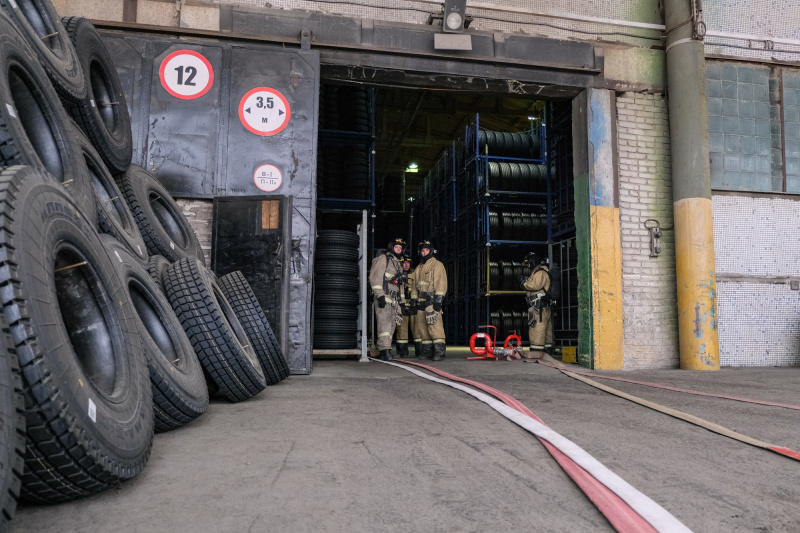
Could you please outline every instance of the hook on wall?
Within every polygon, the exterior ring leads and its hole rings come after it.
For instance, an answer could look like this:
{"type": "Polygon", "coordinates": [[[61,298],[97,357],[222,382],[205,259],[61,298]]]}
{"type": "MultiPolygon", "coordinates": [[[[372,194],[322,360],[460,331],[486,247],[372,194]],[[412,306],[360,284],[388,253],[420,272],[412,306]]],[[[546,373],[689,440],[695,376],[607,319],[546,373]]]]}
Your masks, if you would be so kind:
{"type": "Polygon", "coordinates": [[[650,239],[650,258],[657,258],[661,252],[660,239],[663,235],[663,231],[673,229],[674,225],[669,227],[663,228],[660,226],[660,222],[656,219],[646,219],[643,226],[649,231],[650,239]]]}

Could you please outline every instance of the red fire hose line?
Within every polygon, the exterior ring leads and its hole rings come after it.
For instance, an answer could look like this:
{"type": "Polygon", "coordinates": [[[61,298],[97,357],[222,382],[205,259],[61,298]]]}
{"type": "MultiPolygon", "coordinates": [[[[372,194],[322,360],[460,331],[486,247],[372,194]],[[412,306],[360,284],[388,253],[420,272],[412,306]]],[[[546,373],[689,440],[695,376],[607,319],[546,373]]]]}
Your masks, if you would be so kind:
{"type": "Polygon", "coordinates": [[[716,433],[750,445],[771,451],[800,462],[800,452],[784,447],[774,445],[736,432],[725,427],[687,413],[666,407],[655,403],[601,384],[588,378],[586,373],[576,373],[561,365],[538,361],[542,365],[553,368],[572,378],[576,379],[596,388],[638,404],[699,426],[716,433]]]}
{"type": "MultiPolygon", "coordinates": [[[[660,531],[664,529],[654,527],[627,502],[548,440],[540,436],[536,435],[565,471],[597,507],[618,532],[635,532],[660,531]]],[[[478,382],[458,377],[428,366],[409,361],[399,361],[405,364],[422,368],[446,378],[454,381],[467,384],[493,395],[509,407],[547,427],[539,418],[518,400],[498,390],[478,382]]],[[[412,370],[408,370],[420,375],[444,384],[448,383],[424,375],[412,370]]],[[[685,526],[669,515],[674,521],[669,527],[685,526]]],[[[657,507],[649,498],[643,497],[657,507]]]]}
{"type": "MultiPolygon", "coordinates": [[[[712,397],[762,405],[785,408],[788,409],[800,410],[800,406],[758,400],[747,398],[709,393],[687,389],[683,389],[654,383],[638,381],[617,377],[601,375],[589,372],[577,372],[571,369],[571,372],[585,376],[604,379],[613,380],[657,388],[697,395],[712,397]]],[[[541,364],[562,370],[555,365],[541,361],[537,361],[541,364]]]]}

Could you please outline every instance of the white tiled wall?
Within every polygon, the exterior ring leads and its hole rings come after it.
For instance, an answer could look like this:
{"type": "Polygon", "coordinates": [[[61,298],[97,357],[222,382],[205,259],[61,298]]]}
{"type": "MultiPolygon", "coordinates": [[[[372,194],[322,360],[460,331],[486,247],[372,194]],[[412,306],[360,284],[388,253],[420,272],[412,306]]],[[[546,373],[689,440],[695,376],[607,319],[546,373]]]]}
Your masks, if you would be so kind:
{"type": "Polygon", "coordinates": [[[720,362],[722,366],[787,366],[800,364],[800,290],[791,290],[790,285],[783,283],[787,278],[800,277],[800,202],[787,198],[761,198],[715,195],[713,201],[716,270],[718,278],[717,287],[717,310],[720,348],[720,362]],[[725,279],[732,276],[742,278],[737,280],[725,279]]]}

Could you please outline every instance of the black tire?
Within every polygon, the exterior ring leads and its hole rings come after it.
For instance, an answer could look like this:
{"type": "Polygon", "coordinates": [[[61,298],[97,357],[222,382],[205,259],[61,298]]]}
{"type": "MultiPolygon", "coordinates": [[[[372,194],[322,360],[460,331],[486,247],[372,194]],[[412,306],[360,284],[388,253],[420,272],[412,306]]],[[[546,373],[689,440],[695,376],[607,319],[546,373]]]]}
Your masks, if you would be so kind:
{"type": "Polygon", "coordinates": [[[358,310],[355,306],[332,305],[321,305],[317,304],[315,308],[315,320],[326,320],[339,318],[354,321],[358,319],[358,310]]]}
{"type": "Polygon", "coordinates": [[[73,43],[82,68],[87,80],[87,93],[83,98],[64,102],[70,113],[89,138],[112,172],[125,172],[130,164],[132,156],[132,140],[131,123],[124,93],[112,60],[98,31],[88,19],[77,17],[65,17],[61,21],[73,43]]]}
{"type": "Polygon", "coordinates": [[[34,50],[56,89],[62,97],[73,101],[85,98],[87,91],[87,83],[72,42],[53,6],[49,0],[0,0],[0,6],[9,16],[34,50]]]}
{"type": "Polygon", "coordinates": [[[342,230],[319,230],[317,237],[317,246],[330,246],[343,247],[358,248],[359,244],[358,235],[353,232],[342,230]]]}
{"type": "Polygon", "coordinates": [[[148,271],[151,277],[156,283],[160,289],[164,292],[164,274],[171,263],[169,260],[160,255],[154,255],[149,258],[148,267],[148,271]]]}
{"type": "Polygon", "coordinates": [[[161,255],[173,263],[185,257],[196,258],[205,266],[205,258],[199,242],[190,224],[169,192],[159,183],[157,179],[138,165],[131,165],[127,172],[119,176],[119,186],[130,208],[148,251],[152,255],[161,255]]]}
{"type": "Polygon", "coordinates": [[[249,284],[241,272],[235,271],[219,279],[219,283],[249,338],[267,379],[267,385],[277,384],[289,375],[288,368],[279,343],[263,310],[249,284]]]}
{"type": "Polygon", "coordinates": [[[346,334],[342,335],[334,334],[324,334],[316,335],[315,333],[313,340],[313,349],[353,349],[357,348],[358,340],[355,334],[346,334]]]}
{"type": "Polygon", "coordinates": [[[146,356],[152,388],[155,425],[155,432],[165,432],[189,423],[205,412],[208,406],[209,395],[202,368],[198,360],[193,347],[164,294],[138,259],[121,243],[111,236],[102,235],[101,239],[109,252],[117,261],[115,265],[123,278],[127,293],[133,305],[146,356]]]}
{"type": "Polygon", "coordinates": [[[357,292],[338,293],[338,292],[325,289],[321,289],[317,287],[314,294],[314,300],[316,305],[332,305],[357,306],[360,302],[360,298],[357,292]]]}
{"type": "Polygon", "coordinates": [[[353,262],[358,261],[359,252],[358,249],[340,247],[336,248],[334,247],[317,247],[315,251],[317,261],[336,260],[349,261],[353,262]]]}
{"type": "Polygon", "coordinates": [[[0,419],[2,423],[0,427],[0,531],[8,531],[17,506],[24,466],[25,448],[25,424],[22,382],[16,354],[12,349],[13,342],[7,335],[8,327],[4,316],[0,312],[0,327],[4,333],[0,333],[0,419]]]}
{"type": "Polygon", "coordinates": [[[335,319],[315,320],[314,327],[314,333],[329,333],[336,334],[355,333],[357,330],[357,325],[355,320],[335,319]]]}
{"type": "Polygon", "coordinates": [[[342,293],[358,293],[359,282],[358,278],[324,275],[315,276],[315,284],[318,289],[327,290],[333,290],[342,293]]]}
{"type": "MultiPolygon", "coordinates": [[[[5,105],[0,105],[0,166],[29,165],[46,171],[59,182],[65,182],[74,178],[78,179],[73,185],[86,184],[81,173],[82,165],[71,141],[71,128],[69,116],[61,105],[58,96],[44,70],[34,57],[34,53],[24,38],[7,18],[0,16],[0,100],[5,105]]],[[[76,198],[85,197],[76,190],[76,198]]]]}
{"type": "Polygon", "coordinates": [[[247,335],[225,296],[214,275],[194,258],[185,258],[174,263],[167,269],[164,279],[165,292],[176,314],[188,336],[201,363],[225,396],[233,402],[245,400],[257,394],[266,387],[266,381],[258,359],[247,335]]]}
{"type": "Polygon", "coordinates": [[[81,215],[65,188],[30,167],[12,167],[0,173],[0,213],[4,238],[0,250],[3,261],[0,283],[7,288],[0,297],[22,371],[27,432],[23,498],[41,502],[65,501],[96,493],[137,475],[144,468],[150,452],[153,435],[153,404],[145,356],[132,307],[122,280],[93,225],[81,215]]]}
{"type": "Polygon", "coordinates": [[[85,162],[87,179],[97,220],[97,226],[100,232],[111,235],[126,246],[137,258],[141,262],[147,262],[149,258],[148,251],[129,206],[104,162],[89,140],[78,127],[74,124],[73,132],[77,152],[82,156],[85,162]]]}
{"type": "Polygon", "coordinates": [[[315,274],[323,274],[338,275],[352,277],[358,277],[360,272],[358,263],[352,262],[327,260],[329,261],[318,261],[315,265],[315,274]]]}

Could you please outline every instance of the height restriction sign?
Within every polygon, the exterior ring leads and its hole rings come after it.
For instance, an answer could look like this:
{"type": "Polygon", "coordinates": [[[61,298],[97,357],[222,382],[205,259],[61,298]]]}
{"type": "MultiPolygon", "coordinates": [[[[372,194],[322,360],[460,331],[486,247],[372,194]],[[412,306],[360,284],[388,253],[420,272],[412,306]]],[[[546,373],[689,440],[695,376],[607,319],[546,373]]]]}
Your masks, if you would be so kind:
{"type": "Polygon", "coordinates": [[[191,50],[180,50],[170,54],[162,61],[159,72],[160,81],[165,90],[171,95],[177,98],[187,100],[196,99],[206,94],[213,84],[214,74],[210,62],[203,55],[191,50]]]}
{"type": "Polygon", "coordinates": [[[239,108],[239,116],[242,123],[249,132],[262,136],[271,136],[280,133],[288,124],[291,113],[288,101],[279,91],[268,87],[258,87],[247,92],[240,101],[239,108]]]}

